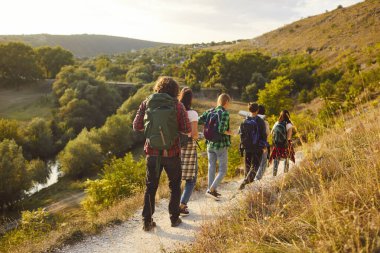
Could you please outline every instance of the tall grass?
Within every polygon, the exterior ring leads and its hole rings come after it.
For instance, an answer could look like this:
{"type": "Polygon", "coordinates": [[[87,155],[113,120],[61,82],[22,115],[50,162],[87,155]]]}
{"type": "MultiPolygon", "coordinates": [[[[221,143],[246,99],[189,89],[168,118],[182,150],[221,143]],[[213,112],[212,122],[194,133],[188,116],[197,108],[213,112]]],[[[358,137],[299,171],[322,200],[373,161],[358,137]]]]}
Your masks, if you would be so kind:
{"type": "Polygon", "coordinates": [[[319,142],[308,145],[305,149],[306,157],[300,165],[292,169],[287,175],[271,184],[266,186],[255,192],[250,193],[237,209],[231,211],[225,217],[203,227],[194,245],[188,248],[186,252],[380,252],[380,125],[378,121],[380,110],[376,108],[370,110],[367,106],[366,111],[355,110],[355,114],[339,119],[336,127],[324,130],[325,134],[319,138],[319,142]]]}

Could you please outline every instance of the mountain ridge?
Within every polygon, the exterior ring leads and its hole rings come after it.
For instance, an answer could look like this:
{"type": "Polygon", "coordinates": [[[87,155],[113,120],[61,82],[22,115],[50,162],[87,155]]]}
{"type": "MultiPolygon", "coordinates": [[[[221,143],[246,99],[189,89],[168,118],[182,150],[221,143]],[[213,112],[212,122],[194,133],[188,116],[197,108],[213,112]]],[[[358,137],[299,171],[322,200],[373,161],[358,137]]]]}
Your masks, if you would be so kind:
{"type": "Polygon", "coordinates": [[[283,26],[252,39],[244,40],[237,44],[220,46],[214,48],[227,51],[240,50],[238,49],[249,50],[256,49],[266,51],[273,55],[307,53],[326,60],[331,67],[339,63],[340,57],[345,57],[349,55],[356,58],[364,64],[367,58],[360,55],[368,53],[365,51],[367,47],[374,46],[380,43],[380,1],[374,0],[367,0],[348,7],[338,6],[335,10],[327,11],[324,13],[304,18],[283,26]]]}
{"type": "Polygon", "coordinates": [[[116,36],[89,34],[58,35],[46,34],[32,34],[30,35],[0,35],[0,43],[5,43],[13,41],[23,42],[32,46],[32,47],[49,46],[60,46],[72,52],[77,57],[83,58],[84,57],[91,57],[103,54],[117,54],[140,49],[160,46],[177,45],[168,43],[143,40],[124,37],[116,36]]]}

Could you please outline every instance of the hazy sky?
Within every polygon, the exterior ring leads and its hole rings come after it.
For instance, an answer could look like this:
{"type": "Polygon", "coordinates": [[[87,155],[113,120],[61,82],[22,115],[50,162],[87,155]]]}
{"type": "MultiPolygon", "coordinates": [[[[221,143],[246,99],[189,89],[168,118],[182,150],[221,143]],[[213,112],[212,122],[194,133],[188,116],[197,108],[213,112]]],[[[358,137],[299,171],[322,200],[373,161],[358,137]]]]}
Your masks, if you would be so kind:
{"type": "Polygon", "coordinates": [[[178,43],[189,43],[244,39],[251,38],[302,18],[334,9],[340,4],[345,7],[362,1],[358,0],[191,0],[70,0],[0,0],[0,34],[34,34],[39,33],[62,34],[98,34],[111,35],[156,41],[178,43]]]}

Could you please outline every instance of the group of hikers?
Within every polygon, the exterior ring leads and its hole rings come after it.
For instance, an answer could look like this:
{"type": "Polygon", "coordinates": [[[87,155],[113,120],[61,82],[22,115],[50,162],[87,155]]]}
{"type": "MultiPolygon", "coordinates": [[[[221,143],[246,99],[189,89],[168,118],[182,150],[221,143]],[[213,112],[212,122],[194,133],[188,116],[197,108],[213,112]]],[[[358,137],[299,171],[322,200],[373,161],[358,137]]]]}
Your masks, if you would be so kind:
{"type": "MultiPolygon", "coordinates": [[[[197,112],[191,108],[193,95],[191,88],[183,88],[180,92],[178,83],[172,77],[160,77],[154,87],[154,93],[141,103],[133,122],[133,130],[143,132],[146,138],[144,149],[146,156],[146,187],[142,214],[143,218],[143,229],[148,232],[156,226],[152,217],[155,210],[155,196],[158,188],[160,176],[164,168],[168,177],[170,191],[169,210],[171,226],[175,227],[182,223],[180,216],[189,216],[188,203],[196,183],[198,171],[197,149],[199,136],[198,125],[203,125],[203,134],[207,144],[208,168],[208,186],[205,195],[219,201],[221,195],[217,190],[227,172],[228,149],[231,145],[230,115],[228,110],[231,104],[231,97],[225,93],[219,95],[216,107],[208,110],[199,116],[197,112]],[[181,195],[181,181],[186,181],[181,195]]],[[[239,126],[240,144],[240,151],[245,161],[245,177],[239,189],[243,189],[246,184],[261,179],[267,166],[267,160],[274,161],[273,176],[277,175],[280,160],[284,160],[284,171],[287,172],[289,168],[289,159],[294,162],[294,152],[291,141],[293,124],[290,120],[290,113],[286,110],[282,111],[277,122],[270,131],[269,124],[265,119],[265,107],[256,103],[248,103],[249,114],[239,126]],[[273,139],[273,147],[271,152],[266,138],[272,133],[273,139]]]]}

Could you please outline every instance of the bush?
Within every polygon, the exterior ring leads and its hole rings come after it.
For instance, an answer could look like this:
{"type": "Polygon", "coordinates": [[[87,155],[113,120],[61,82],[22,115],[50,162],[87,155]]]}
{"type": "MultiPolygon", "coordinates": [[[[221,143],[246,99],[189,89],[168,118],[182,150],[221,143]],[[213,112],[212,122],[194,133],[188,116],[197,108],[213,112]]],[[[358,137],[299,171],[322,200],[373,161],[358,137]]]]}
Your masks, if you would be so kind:
{"type": "Polygon", "coordinates": [[[24,196],[26,190],[30,189],[31,183],[27,170],[27,165],[26,161],[23,156],[22,152],[22,148],[17,145],[14,140],[4,139],[0,144],[0,209],[2,209],[5,205],[9,206],[24,196]]]}
{"type": "Polygon", "coordinates": [[[145,159],[141,158],[137,163],[133,158],[132,154],[128,153],[124,158],[112,159],[110,163],[105,166],[101,178],[96,180],[87,180],[86,185],[86,198],[82,203],[83,208],[90,214],[95,214],[105,208],[109,207],[122,198],[130,196],[136,192],[141,190],[144,184],[145,172],[145,159]]]}
{"type": "Polygon", "coordinates": [[[30,161],[27,167],[29,176],[33,182],[41,183],[43,184],[47,182],[49,176],[50,170],[50,168],[46,165],[44,161],[37,159],[30,161]]]}
{"type": "Polygon", "coordinates": [[[75,140],[69,141],[65,148],[59,155],[59,159],[61,166],[62,171],[64,175],[74,179],[81,178],[87,176],[94,175],[98,170],[102,164],[103,158],[100,145],[95,143],[91,140],[89,132],[85,128],[78,136],[75,140]]]}

